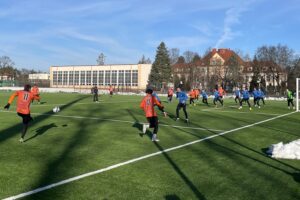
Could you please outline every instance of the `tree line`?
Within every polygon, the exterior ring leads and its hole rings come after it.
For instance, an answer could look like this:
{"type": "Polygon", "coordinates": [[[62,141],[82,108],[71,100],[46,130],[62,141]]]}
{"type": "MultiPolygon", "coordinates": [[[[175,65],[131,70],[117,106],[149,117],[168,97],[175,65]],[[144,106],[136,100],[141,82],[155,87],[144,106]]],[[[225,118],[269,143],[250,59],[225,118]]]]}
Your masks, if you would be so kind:
{"type": "Polygon", "coordinates": [[[273,93],[283,93],[287,87],[292,90],[295,90],[296,86],[295,78],[300,77],[300,57],[296,54],[294,50],[285,45],[278,44],[276,45],[265,45],[258,47],[252,59],[248,54],[243,55],[242,51],[238,50],[233,51],[236,53],[231,56],[224,66],[215,67],[213,72],[208,76],[209,73],[201,71],[204,68],[198,67],[197,62],[211,52],[211,48],[208,48],[203,55],[202,58],[198,53],[190,51],[185,51],[181,56],[179,48],[174,48],[168,49],[163,41],[157,48],[155,59],[152,65],[152,69],[149,78],[149,84],[159,89],[164,88],[168,83],[172,83],[176,87],[181,80],[185,84],[185,89],[189,89],[193,87],[199,87],[194,83],[205,82],[209,82],[208,87],[214,87],[219,81],[225,88],[227,87],[232,88],[236,86],[241,86],[245,81],[243,78],[243,72],[240,68],[239,57],[251,64],[253,74],[250,83],[250,89],[256,87],[260,87],[264,90],[268,89],[268,92],[273,93]],[[188,73],[188,77],[183,76],[179,77],[172,73],[172,65],[180,63],[185,65],[185,73],[188,73]],[[271,84],[267,86],[264,74],[266,71],[270,77],[271,84]],[[283,72],[287,74],[287,80],[280,82],[280,76],[283,72]]]}

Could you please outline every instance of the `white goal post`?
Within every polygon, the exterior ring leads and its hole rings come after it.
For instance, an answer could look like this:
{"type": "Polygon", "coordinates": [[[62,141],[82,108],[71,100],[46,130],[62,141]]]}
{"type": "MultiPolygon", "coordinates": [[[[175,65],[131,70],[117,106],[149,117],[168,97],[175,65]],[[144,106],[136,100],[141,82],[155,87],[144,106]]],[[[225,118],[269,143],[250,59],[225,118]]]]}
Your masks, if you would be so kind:
{"type": "Polygon", "coordinates": [[[300,78],[296,78],[296,111],[299,112],[299,84],[300,78]]]}

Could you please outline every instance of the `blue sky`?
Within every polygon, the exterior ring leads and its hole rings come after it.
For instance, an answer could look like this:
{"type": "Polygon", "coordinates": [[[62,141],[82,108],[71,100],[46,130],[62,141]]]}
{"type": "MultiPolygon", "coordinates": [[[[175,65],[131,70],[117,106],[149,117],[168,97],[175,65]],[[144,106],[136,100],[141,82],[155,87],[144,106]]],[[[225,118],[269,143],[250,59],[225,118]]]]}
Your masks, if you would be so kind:
{"type": "Polygon", "coordinates": [[[137,63],[143,54],[154,61],[157,46],[163,40],[168,48],[179,48],[181,53],[187,50],[198,52],[201,56],[208,47],[239,49],[245,54],[253,55],[257,47],[264,45],[275,45],[279,43],[287,45],[299,54],[300,50],[300,13],[300,4],[299,0],[204,0],[187,0],[183,1],[165,0],[80,0],[53,0],[49,1],[37,0],[0,0],[0,56],[7,55],[13,60],[18,68],[32,68],[47,71],[51,65],[75,65],[96,64],[97,57],[102,51],[106,57],[106,64],[126,64],[137,63]]]}

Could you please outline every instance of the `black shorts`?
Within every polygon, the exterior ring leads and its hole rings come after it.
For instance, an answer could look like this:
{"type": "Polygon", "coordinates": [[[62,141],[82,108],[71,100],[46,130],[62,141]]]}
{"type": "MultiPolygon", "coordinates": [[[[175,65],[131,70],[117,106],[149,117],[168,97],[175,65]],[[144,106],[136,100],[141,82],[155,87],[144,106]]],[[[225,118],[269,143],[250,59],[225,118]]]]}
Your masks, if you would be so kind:
{"type": "Polygon", "coordinates": [[[147,117],[147,119],[150,125],[150,128],[155,128],[153,127],[157,126],[158,122],[158,117],[156,116],[152,116],[154,117],[147,117]]]}
{"type": "Polygon", "coordinates": [[[26,114],[18,113],[17,112],[18,116],[22,117],[23,120],[23,124],[27,124],[32,120],[33,120],[30,114],[26,114]]]}
{"type": "Polygon", "coordinates": [[[111,90],[110,95],[113,95],[113,92],[111,90]]]}

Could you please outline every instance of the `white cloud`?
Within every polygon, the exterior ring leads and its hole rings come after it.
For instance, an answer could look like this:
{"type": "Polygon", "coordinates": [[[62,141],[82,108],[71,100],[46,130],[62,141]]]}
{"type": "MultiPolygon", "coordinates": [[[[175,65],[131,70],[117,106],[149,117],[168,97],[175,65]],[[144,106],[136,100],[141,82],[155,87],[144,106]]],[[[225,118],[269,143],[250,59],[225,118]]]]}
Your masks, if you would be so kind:
{"type": "Polygon", "coordinates": [[[234,6],[227,10],[225,14],[224,25],[221,37],[220,37],[216,43],[215,47],[218,48],[222,45],[227,41],[232,40],[235,36],[240,35],[241,35],[241,32],[233,30],[233,26],[240,23],[240,19],[242,14],[248,10],[250,5],[256,1],[254,0],[249,0],[240,3],[234,6]]]}

